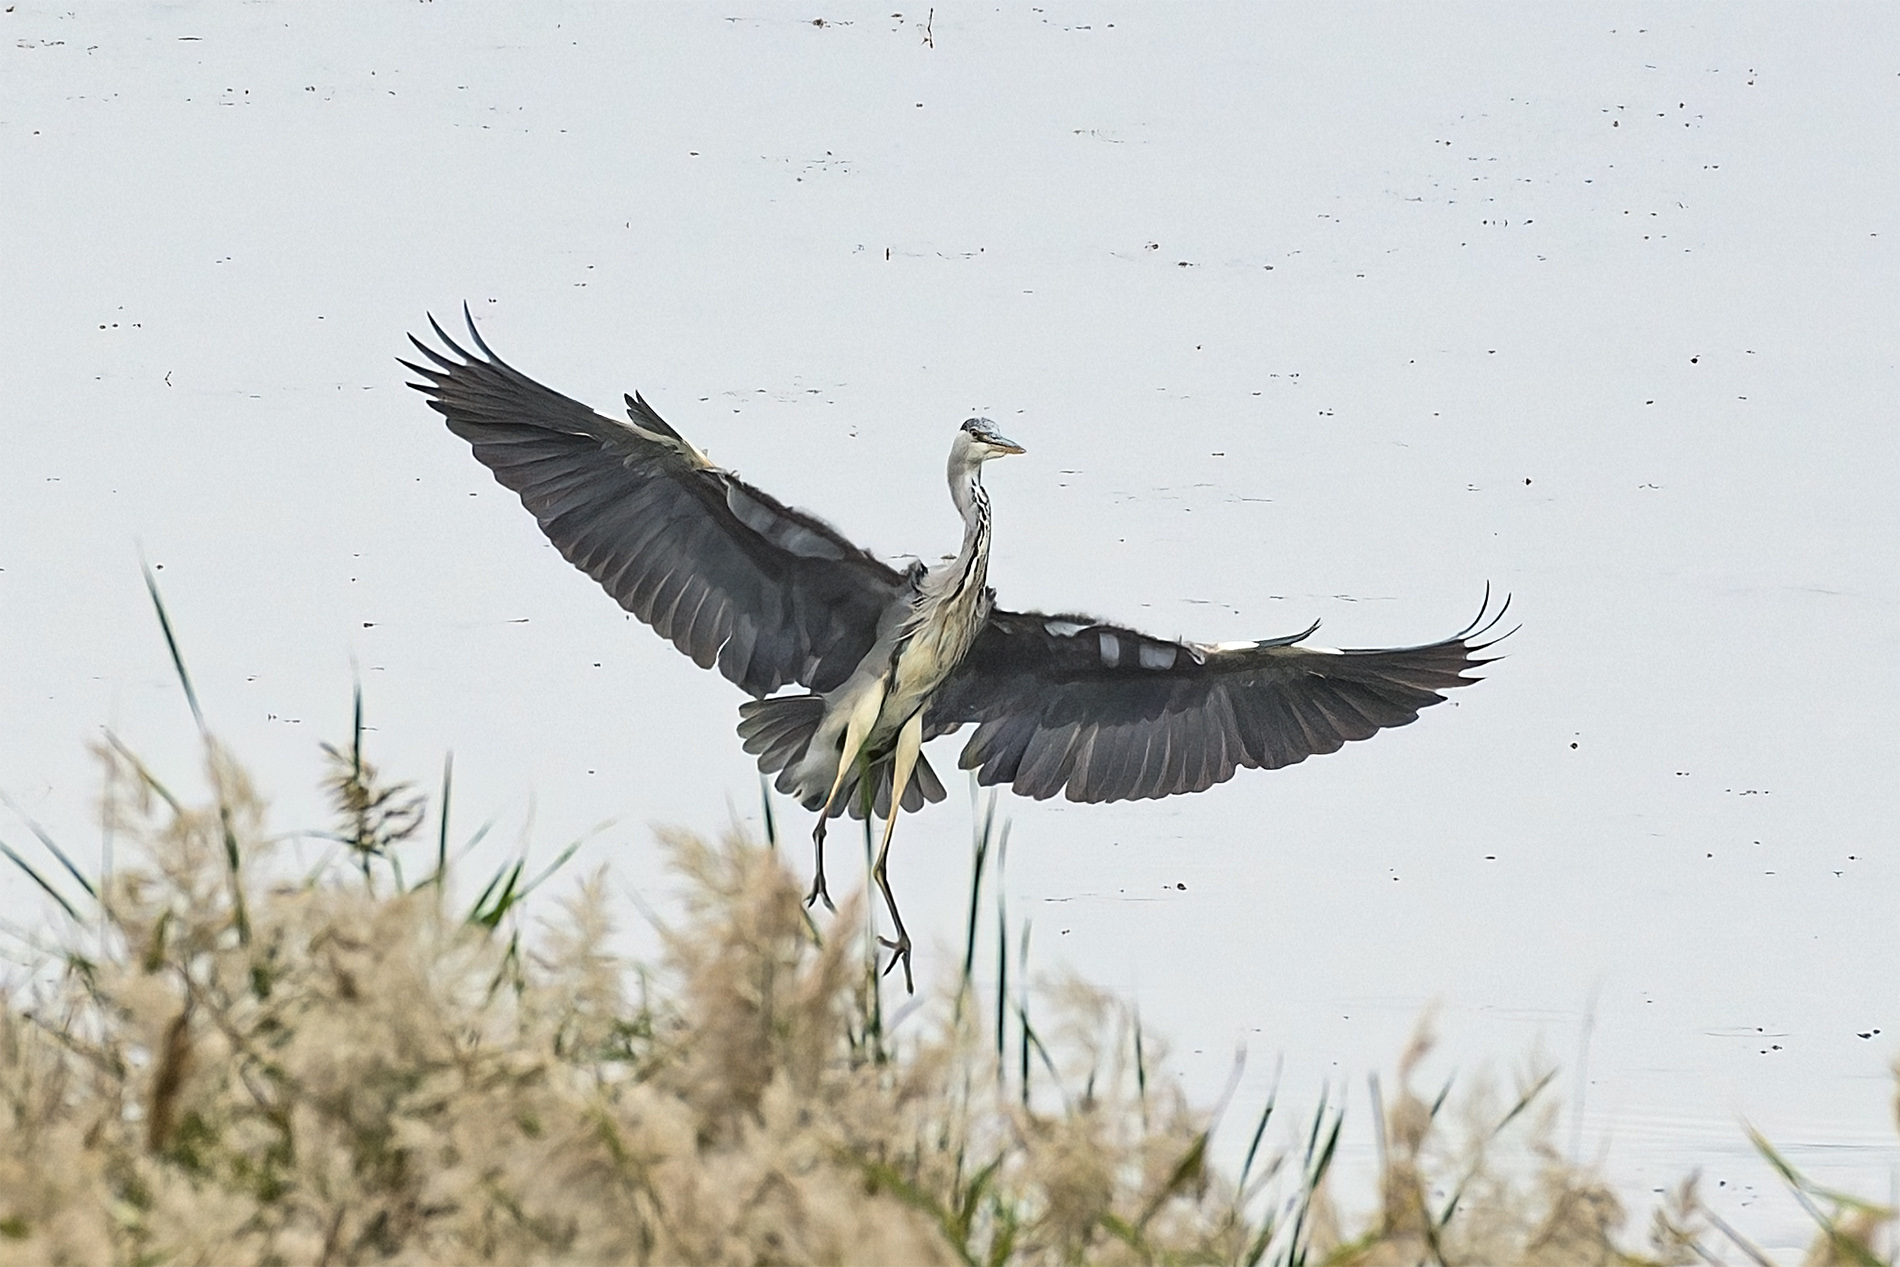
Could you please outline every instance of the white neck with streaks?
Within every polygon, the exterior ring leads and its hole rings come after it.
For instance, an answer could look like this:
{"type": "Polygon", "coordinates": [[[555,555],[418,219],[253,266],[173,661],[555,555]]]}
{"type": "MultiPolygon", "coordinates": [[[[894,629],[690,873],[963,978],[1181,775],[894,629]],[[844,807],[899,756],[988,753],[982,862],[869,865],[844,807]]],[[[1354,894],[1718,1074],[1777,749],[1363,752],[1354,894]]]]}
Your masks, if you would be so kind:
{"type": "Polygon", "coordinates": [[[957,555],[929,569],[922,583],[922,600],[927,608],[958,599],[965,603],[978,602],[986,586],[990,531],[990,503],[980,480],[980,463],[959,445],[953,452],[948,471],[950,492],[965,525],[963,540],[957,555]]]}
{"type": "Polygon", "coordinates": [[[985,583],[990,529],[990,503],[980,479],[981,464],[977,462],[953,463],[948,474],[951,494],[965,525],[964,537],[956,559],[956,575],[968,577],[965,584],[980,587],[985,583]]]}

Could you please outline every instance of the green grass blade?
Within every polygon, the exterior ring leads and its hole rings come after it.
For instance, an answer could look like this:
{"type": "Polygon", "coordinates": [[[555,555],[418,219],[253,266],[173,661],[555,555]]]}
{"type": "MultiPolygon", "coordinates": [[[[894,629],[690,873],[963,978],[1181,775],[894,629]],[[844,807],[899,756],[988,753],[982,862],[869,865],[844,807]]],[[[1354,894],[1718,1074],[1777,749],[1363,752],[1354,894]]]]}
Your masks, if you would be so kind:
{"type": "Polygon", "coordinates": [[[1383,1174],[1387,1171],[1389,1155],[1387,1126],[1381,1086],[1377,1071],[1368,1072],[1368,1083],[1370,1104],[1373,1117],[1373,1132],[1377,1155],[1379,1173],[1383,1174]]]}
{"type": "Polygon", "coordinates": [[[1324,1123],[1328,1106],[1329,1089],[1323,1086],[1319,1103],[1309,1133],[1305,1148],[1305,1159],[1309,1168],[1315,1152],[1319,1135],[1324,1123]]]}
{"type": "Polygon", "coordinates": [[[495,873],[476,900],[470,911],[469,921],[492,929],[497,927],[510,910],[528,897],[534,890],[568,863],[584,843],[612,825],[610,820],[571,842],[557,854],[553,861],[524,882],[526,858],[525,854],[511,865],[505,865],[495,873]]]}
{"type": "Polygon", "coordinates": [[[874,1192],[880,1189],[887,1190],[900,1201],[935,1221],[960,1260],[971,1267],[977,1266],[963,1238],[957,1234],[957,1219],[929,1194],[908,1179],[894,1166],[887,1162],[847,1153],[847,1157],[859,1167],[867,1188],[874,1192]]]}
{"type": "Polygon", "coordinates": [[[1241,1260],[1243,1267],[1256,1267],[1264,1257],[1278,1230],[1278,1221],[1269,1215],[1263,1222],[1254,1239],[1249,1245],[1241,1260]]]}
{"type": "Polygon", "coordinates": [[[0,853],[4,853],[21,871],[52,898],[73,921],[80,922],[80,917],[73,904],[19,854],[4,842],[0,842],[0,853]]]}
{"type": "Polygon", "coordinates": [[[499,821],[497,818],[492,818],[476,831],[463,846],[459,857],[466,858],[492,831],[499,821]]]}
{"type": "Polygon", "coordinates": [[[1098,1217],[1099,1226],[1113,1237],[1127,1245],[1144,1261],[1153,1261],[1154,1256],[1152,1248],[1137,1228],[1113,1213],[1105,1212],[1098,1217]]]}
{"type": "Polygon", "coordinates": [[[1287,1263],[1292,1267],[1304,1264],[1307,1256],[1307,1226],[1312,1204],[1335,1156],[1344,1114],[1330,1110],[1329,1089],[1323,1089],[1308,1136],[1303,1163],[1302,1185],[1285,1252],[1287,1263]],[[1325,1129],[1330,1115],[1331,1131],[1325,1129]]]}
{"type": "Polygon", "coordinates": [[[155,576],[149,565],[142,560],[141,565],[146,585],[154,606],[176,675],[179,679],[195,722],[201,733],[206,730],[203,711],[186,667],[166,609],[156,583],[155,576]]]}
{"type": "Polygon", "coordinates": [[[241,860],[231,816],[229,803],[217,773],[212,741],[197,694],[191,680],[151,567],[142,561],[141,565],[148,592],[152,600],[171,659],[206,750],[216,793],[231,888],[233,920],[241,945],[249,945],[250,927],[240,875],[241,860]]]}
{"type": "Polygon", "coordinates": [[[240,872],[240,853],[228,804],[219,788],[219,814],[232,897],[233,921],[241,944],[248,945],[250,941],[250,928],[240,872]]]}
{"type": "Polygon", "coordinates": [[[1243,1194],[1265,1132],[1275,1108],[1278,1086],[1278,1073],[1276,1072],[1275,1084],[1266,1101],[1247,1150],[1236,1186],[1236,1191],[1243,1194]]]}
{"type": "Polygon", "coordinates": [[[1030,941],[1031,921],[1025,920],[1022,930],[1021,943],[1021,956],[1019,961],[1020,997],[1017,1008],[1021,1033],[1019,1070],[1021,1103],[1025,1109],[1029,1107],[1031,1091],[1031,1070],[1030,1055],[1033,1032],[1028,1016],[1029,996],[1027,984],[1027,963],[1030,941]]]}
{"type": "MultiPolygon", "coordinates": [[[[1496,1140],[1535,1100],[1554,1080],[1557,1071],[1551,1069],[1521,1095],[1486,1136],[1487,1142],[1496,1140]]],[[[1457,1183],[1432,1226],[1433,1231],[1445,1229],[1458,1209],[1465,1191],[1478,1172],[1479,1166],[1474,1162],[1457,1183]]],[[[1442,1105],[1449,1091],[1449,1085],[1440,1093],[1437,1103],[1442,1105]]],[[[1432,1113],[1436,1116],[1436,1105],[1432,1113]]]]}
{"type": "Polygon", "coordinates": [[[1169,1199],[1204,1173],[1210,1133],[1202,1131],[1195,1138],[1189,1147],[1177,1161],[1164,1185],[1150,1200],[1135,1224],[1136,1229],[1143,1230],[1169,1199]]]}
{"type": "Polygon", "coordinates": [[[435,885],[439,890],[446,882],[448,867],[448,841],[450,828],[453,758],[452,751],[445,755],[439,804],[438,834],[435,872],[423,883],[435,885]]]}
{"type": "Polygon", "coordinates": [[[351,754],[352,772],[359,781],[363,778],[363,752],[364,716],[362,685],[359,678],[353,684],[352,750],[351,754]]]}
{"type": "Polygon", "coordinates": [[[519,858],[511,866],[505,863],[494,874],[471,906],[468,921],[491,928],[495,927],[506,908],[508,897],[519,880],[524,864],[519,858]]]}
{"type": "Polygon", "coordinates": [[[1735,1245],[1757,1267],[1776,1267],[1772,1260],[1761,1250],[1712,1210],[1704,1206],[1699,1211],[1701,1217],[1706,1218],[1712,1226],[1735,1245]]]}
{"type": "Polygon", "coordinates": [[[1752,1144],[1789,1185],[1807,1194],[1827,1200],[1856,1211],[1890,1218],[1895,1212],[1888,1207],[1836,1190],[1817,1184],[1803,1175],[1757,1130],[1751,1126],[1744,1127],[1752,1144]]]}
{"type": "Polygon", "coordinates": [[[1838,1209],[1850,1209],[1888,1219],[1893,1218],[1893,1210],[1811,1183],[1755,1128],[1747,1125],[1746,1131],[1751,1143],[1778,1173],[1796,1200],[1824,1234],[1835,1254],[1861,1267],[1885,1267],[1858,1238],[1843,1231],[1836,1217],[1822,1211],[1812,1198],[1818,1197],[1834,1203],[1838,1209]]]}
{"type": "Polygon", "coordinates": [[[1523,1093],[1491,1132],[1491,1137],[1496,1138],[1519,1116],[1530,1107],[1534,1100],[1549,1086],[1556,1076],[1556,1069],[1548,1071],[1523,1093]]]}
{"type": "MultiPolygon", "coordinates": [[[[974,993],[974,964],[976,953],[981,891],[993,838],[995,819],[996,797],[992,791],[986,812],[973,821],[973,856],[968,914],[966,928],[966,945],[959,990],[954,1006],[953,1021],[960,1020],[966,998],[974,993]]],[[[976,802],[976,784],[974,773],[971,778],[973,808],[976,802]]]]}
{"type": "Polygon", "coordinates": [[[1149,1127],[1147,1087],[1148,1081],[1143,1032],[1139,1008],[1137,1007],[1133,1015],[1133,1048],[1140,1115],[1144,1133],[1149,1127]]]}
{"type": "Polygon", "coordinates": [[[185,813],[184,806],[132,751],[112,732],[106,731],[105,736],[108,743],[118,755],[130,765],[143,785],[161,800],[175,816],[185,813]]]}
{"type": "Polygon", "coordinates": [[[994,1159],[975,1174],[964,1188],[956,1213],[956,1228],[960,1240],[966,1244],[982,1197],[989,1188],[1007,1155],[1000,1152],[994,1159]]]}
{"type": "Polygon", "coordinates": [[[1343,1122],[1343,1113],[1336,1113],[1333,1120],[1331,1131],[1311,1173],[1311,1183],[1315,1188],[1325,1178],[1335,1157],[1343,1122]]]}
{"type": "Polygon", "coordinates": [[[603,824],[590,832],[572,841],[559,852],[553,860],[524,885],[516,896],[515,901],[523,900],[533,891],[567,864],[586,841],[606,830],[612,824],[603,824]]]}
{"type": "Polygon", "coordinates": [[[42,827],[4,793],[0,793],[0,804],[3,804],[21,819],[46,850],[51,853],[62,866],[85,891],[89,897],[96,901],[98,896],[97,888],[42,827]]]}
{"type": "Polygon", "coordinates": [[[1005,1061],[1008,984],[1008,930],[1004,879],[1009,826],[1006,822],[998,841],[995,873],[995,887],[997,903],[997,949],[998,973],[995,1021],[995,1045],[999,1079],[1004,1075],[1005,1061]]]}

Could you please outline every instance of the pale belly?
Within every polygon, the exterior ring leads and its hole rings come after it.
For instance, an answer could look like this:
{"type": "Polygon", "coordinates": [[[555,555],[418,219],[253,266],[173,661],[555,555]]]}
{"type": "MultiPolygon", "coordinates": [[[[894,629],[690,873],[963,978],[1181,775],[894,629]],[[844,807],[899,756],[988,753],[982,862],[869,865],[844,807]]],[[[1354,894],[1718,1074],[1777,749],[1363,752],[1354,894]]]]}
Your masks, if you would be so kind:
{"type": "Polygon", "coordinates": [[[885,696],[866,747],[873,753],[889,749],[901,727],[917,713],[968,652],[973,636],[974,626],[965,613],[955,613],[951,618],[920,629],[903,644],[886,680],[885,696]]]}

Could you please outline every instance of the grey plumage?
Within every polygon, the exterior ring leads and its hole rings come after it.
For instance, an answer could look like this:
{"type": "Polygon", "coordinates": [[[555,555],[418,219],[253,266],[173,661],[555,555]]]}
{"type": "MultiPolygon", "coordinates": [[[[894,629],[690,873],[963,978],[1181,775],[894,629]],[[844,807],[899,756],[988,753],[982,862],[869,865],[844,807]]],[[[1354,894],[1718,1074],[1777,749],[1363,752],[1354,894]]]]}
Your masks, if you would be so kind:
{"type": "Polygon", "coordinates": [[[612,421],[520,374],[491,354],[470,321],[470,334],[482,356],[471,356],[434,326],[455,361],[412,339],[432,366],[403,363],[430,381],[419,387],[502,484],[515,492],[565,558],[598,581],[625,609],[669,639],[701,667],[713,667],[756,698],[794,682],[824,692],[848,677],[869,646],[880,615],[902,594],[906,578],[818,520],[786,507],[705,460],[637,395],[626,398],[632,425],[612,421]]]}
{"type": "Polygon", "coordinates": [[[1489,596],[1473,624],[1448,639],[1411,648],[1335,651],[1292,645],[1299,637],[1221,648],[1162,640],[1079,616],[1046,617],[995,610],[961,666],[941,687],[925,713],[926,738],[978,722],[959,762],[985,784],[1008,783],[1017,794],[1044,799],[1063,792],[1072,802],[1143,799],[1204,790],[1244,768],[1280,768],[1416,719],[1420,710],[1443,700],[1442,692],[1475,681],[1464,672],[1488,661],[1476,656],[1505,611],[1490,612],[1489,596]]]}
{"type": "Polygon", "coordinates": [[[1490,612],[1489,592],[1476,620],[1452,637],[1410,648],[1336,651],[1301,644],[1317,629],[1255,643],[1210,645],[1160,639],[1083,615],[1020,613],[995,608],[986,578],[992,520],[979,473],[984,461],[1021,450],[984,419],[969,419],[955,435],[949,467],[950,490],[966,525],[962,549],[940,565],[899,571],[874,558],[819,519],[788,507],[710,462],[637,395],[626,397],[629,422],[612,421],[520,374],[489,351],[469,318],[472,354],[430,322],[447,355],[411,337],[428,364],[401,362],[426,380],[415,384],[502,484],[516,492],[556,547],[639,619],[755,698],[741,706],[740,739],[777,786],[817,812],[814,899],[826,899],[822,849],[826,819],[847,811],[885,818],[884,844],[874,869],[899,937],[891,944],[909,979],[909,944],[885,875],[896,801],[906,811],[944,798],[944,788],[919,751],[922,741],[976,724],[958,762],[984,784],[1007,784],[1021,795],[1098,803],[1201,791],[1245,768],[1279,768],[1412,720],[1451,689],[1471,683],[1509,601],[1490,612]],[[774,694],[795,683],[808,694],[774,694]]]}

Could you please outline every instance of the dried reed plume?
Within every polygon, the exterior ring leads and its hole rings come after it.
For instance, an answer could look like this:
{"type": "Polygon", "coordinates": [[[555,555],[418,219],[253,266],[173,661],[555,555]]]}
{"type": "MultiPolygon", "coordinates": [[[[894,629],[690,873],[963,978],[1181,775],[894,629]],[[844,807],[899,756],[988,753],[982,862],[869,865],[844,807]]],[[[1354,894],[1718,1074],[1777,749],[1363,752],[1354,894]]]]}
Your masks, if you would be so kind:
{"type": "MultiPolygon", "coordinates": [[[[1263,1113],[1239,1175],[1223,1176],[1208,1160],[1209,1117],[1190,1108],[1124,1007],[1076,981],[1028,992],[999,983],[1015,1045],[979,1024],[972,976],[888,1034],[854,906],[818,934],[773,851],[732,836],[716,847],[683,833],[664,836],[686,896],[657,971],[637,971],[605,950],[611,931],[600,873],[581,883],[539,929],[522,917],[520,866],[496,876],[472,907],[452,905],[444,827],[430,875],[405,885],[398,860],[425,818],[420,800],[363,761],[360,720],[354,745],[330,752],[344,863],[298,883],[277,881],[262,803],[242,770],[207,738],[208,805],[186,805],[120,746],[102,746],[108,823],[141,857],[96,883],[59,853],[65,875],[27,870],[64,907],[69,923],[0,1011],[0,1263],[280,1264],[977,1263],[1583,1264],[1714,1261],[1692,1189],[1658,1217],[1645,1258],[1618,1247],[1623,1213],[1607,1188],[1554,1153],[1535,1081],[1507,1106],[1472,1097],[1462,1137],[1444,1106],[1414,1095],[1408,1078],[1427,1040],[1406,1054],[1399,1093],[1384,1100],[1382,1207],[1348,1233],[1325,1190],[1340,1114],[1322,1106],[1283,1150],[1263,1113]]],[[[1838,1207],[1813,1262],[1865,1263],[1883,1211],[1838,1207]]]]}

